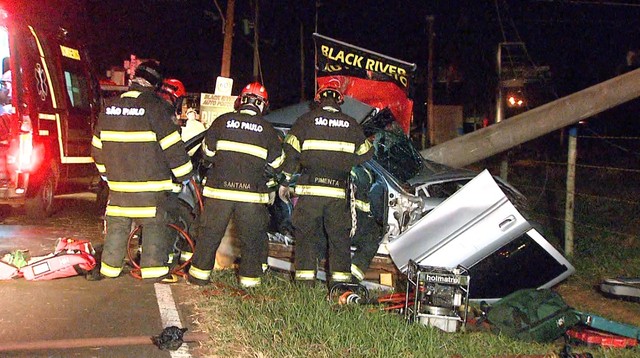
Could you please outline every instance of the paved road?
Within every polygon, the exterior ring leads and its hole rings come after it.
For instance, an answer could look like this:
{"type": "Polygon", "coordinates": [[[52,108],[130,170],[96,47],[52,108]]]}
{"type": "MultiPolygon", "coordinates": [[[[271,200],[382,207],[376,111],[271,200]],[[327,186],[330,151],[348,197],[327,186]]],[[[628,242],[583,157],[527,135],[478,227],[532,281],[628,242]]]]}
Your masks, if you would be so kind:
{"type": "MultiPolygon", "coordinates": [[[[0,357],[189,357],[193,352],[194,344],[183,344],[180,350],[171,352],[161,350],[151,343],[151,337],[159,335],[166,326],[175,325],[190,329],[188,309],[178,298],[183,292],[184,282],[170,285],[146,283],[126,275],[115,280],[88,281],[79,276],[49,281],[31,282],[21,278],[0,282],[0,357]]],[[[21,211],[15,210],[0,219],[0,254],[19,249],[28,249],[32,255],[37,256],[51,252],[57,239],[61,237],[72,237],[90,240],[95,246],[102,243],[102,223],[94,207],[95,195],[88,194],[60,196],[61,210],[52,218],[33,220],[26,218],[21,211]]],[[[191,330],[186,334],[197,334],[191,330]]]]}

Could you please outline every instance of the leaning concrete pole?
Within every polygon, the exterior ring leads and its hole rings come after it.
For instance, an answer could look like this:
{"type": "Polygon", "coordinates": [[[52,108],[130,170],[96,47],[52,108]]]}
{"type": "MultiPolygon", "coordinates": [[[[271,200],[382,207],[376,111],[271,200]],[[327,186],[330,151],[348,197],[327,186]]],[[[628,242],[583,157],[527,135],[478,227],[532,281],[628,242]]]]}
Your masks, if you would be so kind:
{"type": "Polygon", "coordinates": [[[534,139],[587,118],[640,96],[640,68],[559,99],[477,131],[465,135],[421,151],[425,158],[454,167],[462,167],[487,158],[530,140],[534,139]]]}

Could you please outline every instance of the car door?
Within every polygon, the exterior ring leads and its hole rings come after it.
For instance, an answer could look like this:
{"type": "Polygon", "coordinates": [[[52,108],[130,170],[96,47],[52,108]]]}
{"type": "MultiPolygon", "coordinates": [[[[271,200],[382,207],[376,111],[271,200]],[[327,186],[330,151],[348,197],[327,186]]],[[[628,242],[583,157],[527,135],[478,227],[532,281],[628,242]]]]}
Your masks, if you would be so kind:
{"type": "Polygon", "coordinates": [[[469,292],[470,299],[492,302],[510,293],[522,288],[535,288],[550,287],[563,280],[576,271],[574,267],[528,222],[508,199],[489,172],[485,170],[406,230],[385,245],[393,261],[402,272],[406,272],[410,260],[422,266],[453,268],[460,265],[468,270],[471,277],[469,292]]]}

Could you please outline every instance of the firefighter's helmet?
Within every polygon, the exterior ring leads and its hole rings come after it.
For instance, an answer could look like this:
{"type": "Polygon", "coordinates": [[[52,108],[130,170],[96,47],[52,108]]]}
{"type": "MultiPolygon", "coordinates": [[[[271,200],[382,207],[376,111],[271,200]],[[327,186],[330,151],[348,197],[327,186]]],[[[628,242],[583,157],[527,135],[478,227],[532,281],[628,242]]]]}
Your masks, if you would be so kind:
{"type": "Polygon", "coordinates": [[[155,61],[149,60],[151,61],[146,61],[137,66],[135,72],[135,77],[139,77],[144,79],[150,83],[155,89],[160,89],[163,83],[163,77],[159,69],[159,64],[155,61]]]}
{"type": "Polygon", "coordinates": [[[186,91],[185,87],[181,81],[177,79],[170,78],[164,80],[162,85],[161,92],[166,93],[170,98],[171,102],[175,104],[178,100],[186,95],[186,91]]]}
{"type": "Polygon", "coordinates": [[[236,110],[245,109],[257,110],[258,114],[264,114],[268,107],[268,94],[265,87],[258,82],[252,82],[244,87],[239,95],[236,100],[234,107],[236,110]]]}
{"type": "Polygon", "coordinates": [[[331,99],[335,100],[338,104],[342,104],[344,101],[344,97],[341,91],[341,86],[340,81],[334,78],[335,79],[331,79],[322,85],[317,91],[314,100],[318,103],[322,102],[325,99],[331,99]]]}

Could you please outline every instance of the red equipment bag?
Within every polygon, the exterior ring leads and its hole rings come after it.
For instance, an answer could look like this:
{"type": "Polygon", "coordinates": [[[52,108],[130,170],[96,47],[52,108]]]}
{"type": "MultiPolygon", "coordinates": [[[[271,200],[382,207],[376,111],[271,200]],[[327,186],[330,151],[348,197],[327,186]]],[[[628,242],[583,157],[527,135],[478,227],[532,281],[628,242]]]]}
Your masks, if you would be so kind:
{"type": "Polygon", "coordinates": [[[70,238],[60,238],[56,244],[56,251],[52,254],[43,257],[19,269],[26,280],[48,280],[79,275],[84,275],[96,266],[95,252],[90,242],[86,240],[78,240],[70,238]]]}
{"type": "Polygon", "coordinates": [[[567,335],[572,339],[581,343],[597,345],[604,347],[621,348],[634,347],[638,345],[638,340],[633,338],[613,334],[593,329],[581,325],[577,325],[567,330],[567,335]]]}

